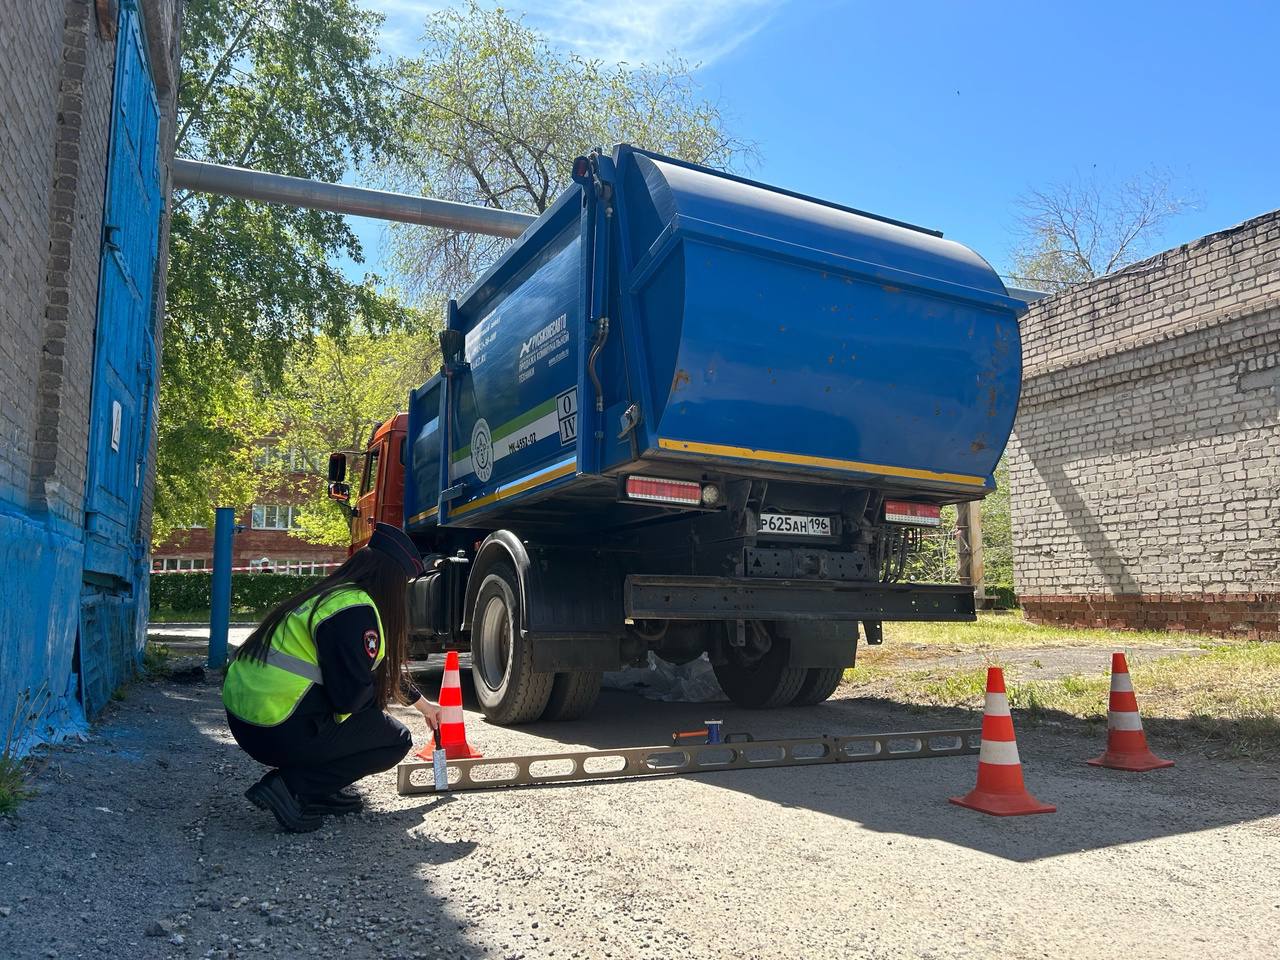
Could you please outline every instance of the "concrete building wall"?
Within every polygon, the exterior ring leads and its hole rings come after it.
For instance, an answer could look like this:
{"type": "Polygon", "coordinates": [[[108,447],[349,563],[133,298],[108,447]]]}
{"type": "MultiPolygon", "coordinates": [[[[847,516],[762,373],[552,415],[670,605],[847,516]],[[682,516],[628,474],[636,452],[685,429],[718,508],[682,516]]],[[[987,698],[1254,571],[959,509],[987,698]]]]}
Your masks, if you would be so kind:
{"type": "Polygon", "coordinates": [[[1024,390],[1009,456],[1016,585],[1028,617],[1041,622],[1197,631],[1269,638],[1280,636],[1280,223],[1279,210],[1151,258],[1121,272],[1033,304],[1023,322],[1024,390]]]}
{"type": "MultiPolygon", "coordinates": [[[[116,5],[84,0],[8,0],[0,17],[0,295],[0,574],[10,586],[8,599],[0,607],[0,717],[10,718],[17,703],[48,701],[40,721],[48,733],[77,723],[76,659],[84,553],[84,511],[101,249],[116,53],[113,19],[101,16],[116,5]]],[[[141,0],[151,52],[160,99],[171,115],[176,64],[177,0],[141,0]]]]}

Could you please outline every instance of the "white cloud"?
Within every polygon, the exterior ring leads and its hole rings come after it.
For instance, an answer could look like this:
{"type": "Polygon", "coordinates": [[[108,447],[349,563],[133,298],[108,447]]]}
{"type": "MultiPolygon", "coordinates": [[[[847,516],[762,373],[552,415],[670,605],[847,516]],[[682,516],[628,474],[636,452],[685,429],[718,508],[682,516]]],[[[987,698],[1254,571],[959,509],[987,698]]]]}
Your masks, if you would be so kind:
{"type": "MultiPolygon", "coordinates": [[[[765,26],[786,0],[585,0],[533,0],[523,3],[506,3],[505,8],[513,14],[524,14],[526,22],[556,44],[586,56],[600,58],[607,61],[636,63],[659,60],[673,54],[705,66],[728,54],[765,26]]],[[[384,48],[390,53],[407,54],[417,49],[421,26],[430,13],[448,5],[434,0],[364,0],[365,5],[386,15],[383,33],[384,48]]]]}

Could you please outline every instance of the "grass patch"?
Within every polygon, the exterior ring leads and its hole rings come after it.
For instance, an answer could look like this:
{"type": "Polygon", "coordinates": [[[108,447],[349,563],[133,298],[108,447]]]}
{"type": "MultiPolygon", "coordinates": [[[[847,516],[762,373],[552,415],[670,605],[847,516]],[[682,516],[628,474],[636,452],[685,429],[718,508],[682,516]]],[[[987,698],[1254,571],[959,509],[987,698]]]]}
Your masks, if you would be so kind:
{"type": "Polygon", "coordinates": [[[156,643],[147,643],[144,647],[140,669],[143,676],[148,679],[158,679],[169,675],[171,651],[167,645],[156,643]]]}
{"type": "MultiPolygon", "coordinates": [[[[197,610],[174,611],[168,610],[149,613],[148,622],[152,624],[208,624],[210,620],[210,609],[197,610]]],[[[264,617],[270,608],[260,610],[232,609],[229,622],[233,625],[239,624],[256,623],[264,617]]]]}
{"type": "Polygon", "coordinates": [[[981,612],[976,623],[923,622],[919,623],[887,623],[884,627],[886,643],[908,643],[934,647],[943,646],[962,648],[982,647],[999,648],[1082,646],[1122,646],[1126,648],[1155,645],[1195,646],[1220,643],[1216,638],[1185,633],[1149,631],[1116,631],[1104,629],[1046,626],[1028,622],[1020,610],[981,612]]]}
{"type": "Polygon", "coordinates": [[[208,623],[210,618],[210,612],[207,608],[202,610],[190,610],[174,611],[170,610],[158,611],[150,611],[148,619],[150,623],[208,623]]]}
{"type": "Polygon", "coordinates": [[[1095,674],[1074,674],[1039,680],[1034,675],[1043,668],[1041,658],[1012,660],[1019,650],[1058,647],[1101,647],[1126,649],[1145,726],[1153,737],[1234,757],[1266,758],[1280,756],[1280,644],[1234,641],[1180,634],[1138,633],[1039,627],[1025,622],[1019,614],[985,614],[977,624],[895,624],[883,647],[860,650],[858,666],[845,673],[845,682],[853,695],[890,699],[912,706],[981,709],[987,669],[971,664],[975,652],[992,665],[1005,665],[1009,699],[1017,721],[1106,722],[1110,678],[1104,667],[1095,674]],[[1196,654],[1144,653],[1143,647],[1196,647],[1196,654]],[[971,661],[958,667],[954,662],[925,664],[954,656],[971,661]],[[912,646],[893,648],[894,639],[912,646]]]}
{"type": "Polygon", "coordinates": [[[27,766],[25,761],[6,754],[0,756],[0,815],[6,815],[14,812],[22,801],[32,796],[34,792],[27,783],[27,766]]]}
{"type": "Polygon", "coordinates": [[[28,783],[29,762],[17,753],[33,726],[37,724],[49,705],[51,697],[47,686],[43,684],[34,694],[29,688],[20,694],[9,722],[0,756],[0,815],[8,815],[15,811],[21,802],[35,793],[28,783]]]}

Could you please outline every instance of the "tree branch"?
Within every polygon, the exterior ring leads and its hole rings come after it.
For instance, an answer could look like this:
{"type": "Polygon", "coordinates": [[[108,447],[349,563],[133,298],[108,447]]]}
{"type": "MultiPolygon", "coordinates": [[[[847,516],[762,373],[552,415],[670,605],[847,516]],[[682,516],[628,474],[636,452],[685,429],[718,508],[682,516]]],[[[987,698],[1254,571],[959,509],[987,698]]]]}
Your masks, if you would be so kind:
{"type": "Polygon", "coordinates": [[[175,138],[175,152],[180,149],[190,126],[201,113],[205,102],[212,87],[229,64],[232,57],[238,52],[240,45],[258,14],[250,11],[237,33],[220,57],[206,78],[199,95],[193,104],[191,111],[183,122],[175,138]]]}

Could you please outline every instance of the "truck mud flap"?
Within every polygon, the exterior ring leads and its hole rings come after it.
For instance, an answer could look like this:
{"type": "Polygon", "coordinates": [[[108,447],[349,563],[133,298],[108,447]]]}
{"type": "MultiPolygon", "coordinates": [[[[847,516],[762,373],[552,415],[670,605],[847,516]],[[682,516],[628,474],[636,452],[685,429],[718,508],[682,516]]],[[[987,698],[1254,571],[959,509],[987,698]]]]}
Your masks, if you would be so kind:
{"type": "Polygon", "coordinates": [[[650,575],[628,575],[625,584],[625,608],[629,619],[722,620],[771,620],[972,621],[976,618],[973,589],[962,585],[861,583],[842,581],[796,580],[650,575]]]}

